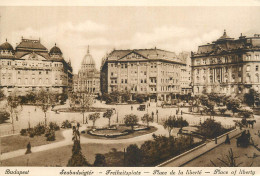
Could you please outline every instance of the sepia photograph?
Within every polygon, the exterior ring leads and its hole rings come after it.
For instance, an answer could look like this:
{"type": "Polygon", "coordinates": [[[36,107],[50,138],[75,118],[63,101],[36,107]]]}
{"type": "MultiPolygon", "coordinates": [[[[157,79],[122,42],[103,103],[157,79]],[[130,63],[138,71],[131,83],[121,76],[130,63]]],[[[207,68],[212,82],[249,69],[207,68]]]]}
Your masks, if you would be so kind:
{"type": "MultiPolygon", "coordinates": [[[[0,6],[0,167],[15,167],[88,167],[248,167],[260,167],[260,19],[260,6],[0,6]]],[[[240,170],[240,175],[254,175],[253,171],[240,170]]],[[[218,170],[217,174],[225,174],[218,170]]],[[[159,173],[149,175],[163,175],[159,173]]]]}

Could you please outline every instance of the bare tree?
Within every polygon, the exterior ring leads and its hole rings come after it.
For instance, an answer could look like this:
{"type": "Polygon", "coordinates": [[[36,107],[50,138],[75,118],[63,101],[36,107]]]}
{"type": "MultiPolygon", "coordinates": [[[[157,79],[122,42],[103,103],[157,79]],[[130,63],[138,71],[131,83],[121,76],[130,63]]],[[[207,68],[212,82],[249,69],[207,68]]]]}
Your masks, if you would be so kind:
{"type": "Polygon", "coordinates": [[[45,115],[45,128],[47,125],[47,112],[51,107],[54,103],[55,101],[53,97],[54,97],[52,93],[44,90],[42,89],[38,94],[38,102],[40,107],[44,113],[45,115]]]}
{"type": "Polygon", "coordinates": [[[94,128],[96,120],[100,118],[100,113],[96,113],[98,112],[91,114],[89,114],[89,120],[92,120],[93,122],[93,128],[94,128]]]}
{"type": "MultiPolygon", "coordinates": [[[[12,130],[14,134],[14,115],[16,115],[16,118],[19,111],[18,108],[20,104],[18,96],[17,97],[16,92],[12,92],[8,97],[7,99],[7,103],[9,111],[11,116],[12,122],[12,130]]],[[[16,119],[18,120],[17,117],[16,119]]]]}
{"type": "MultiPolygon", "coordinates": [[[[238,163],[237,165],[236,160],[236,159],[240,157],[238,156],[234,156],[232,149],[231,147],[229,151],[228,150],[228,155],[226,155],[227,160],[225,161],[224,159],[216,158],[222,163],[226,166],[224,167],[239,167],[243,162],[238,163]]],[[[216,167],[218,167],[214,162],[210,160],[212,164],[216,167]]]]}
{"type": "MultiPolygon", "coordinates": [[[[87,92],[80,92],[77,96],[77,100],[79,101],[80,107],[83,117],[83,124],[85,123],[85,119],[84,115],[86,111],[87,112],[92,104],[93,104],[93,95],[87,92]]],[[[86,123],[88,123],[87,117],[86,119],[86,123]]]]}

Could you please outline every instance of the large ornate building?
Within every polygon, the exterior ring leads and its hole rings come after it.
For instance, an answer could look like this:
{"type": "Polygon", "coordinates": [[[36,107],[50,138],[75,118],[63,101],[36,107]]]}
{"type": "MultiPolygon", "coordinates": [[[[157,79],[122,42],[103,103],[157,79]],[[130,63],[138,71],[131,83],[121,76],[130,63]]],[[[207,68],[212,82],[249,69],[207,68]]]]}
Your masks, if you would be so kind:
{"type": "Polygon", "coordinates": [[[165,100],[169,100],[172,94],[177,94],[181,93],[181,83],[180,79],[181,69],[185,64],[175,53],[154,48],[155,49],[145,49],[123,50],[114,50],[103,59],[101,69],[101,93],[110,93],[114,91],[130,91],[131,94],[144,94],[155,95],[158,99],[165,100]]]}
{"type": "Polygon", "coordinates": [[[25,94],[30,91],[38,91],[43,89],[57,93],[64,93],[72,89],[72,68],[70,62],[66,62],[63,57],[60,49],[55,45],[48,53],[48,49],[41,44],[40,40],[31,40],[22,38],[21,42],[17,45],[15,49],[7,41],[0,46],[0,88],[4,90],[4,93],[8,95],[11,91],[16,91],[20,94],[25,94]]]}
{"type": "Polygon", "coordinates": [[[208,93],[214,92],[219,93],[227,94],[229,95],[234,94],[247,93],[251,87],[252,88],[259,92],[260,90],[260,81],[259,77],[260,71],[259,67],[260,65],[260,35],[255,34],[253,37],[247,37],[242,35],[237,39],[232,38],[227,35],[225,30],[223,36],[209,44],[203,45],[198,47],[197,53],[192,53],[192,74],[193,90],[195,94],[208,93]]]}
{"type": "Polygon", "coordinates": [[[95,62],[89,51],[89,49],[88,47],[87,53],[84,57],[81,63],[81,67],[77,75],[74,76],[74,92],[87,92],[95,94],[99,94],[100,92],[100,74],[98,70],[96,68],[95,62]]]}

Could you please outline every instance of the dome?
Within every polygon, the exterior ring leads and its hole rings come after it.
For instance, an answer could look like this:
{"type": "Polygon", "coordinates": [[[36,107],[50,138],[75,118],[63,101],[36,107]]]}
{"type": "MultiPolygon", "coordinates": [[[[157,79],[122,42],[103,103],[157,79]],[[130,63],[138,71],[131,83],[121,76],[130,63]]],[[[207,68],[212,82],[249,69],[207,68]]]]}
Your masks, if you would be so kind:
{"type": "Polygon", "coordinates": [[[12,45],[7,42],[7,38],[6,41],[6,42],[1,45],[0,46],[0,50],[4,50],[13,51],[14,50],[12,46],[12,45]]]}
{"type": "Polygon", "coordinates": [[[226,30],[225,29],[223,35],[217,40],[222,40],[233,39],[231,38],[227,35],[226,30]]]}
{"type": "Polygon", "coordinates": [[[49,53],[52,55],[62,55],[62,53],[59,47],[56,46],[56,42],[55,45],[55,46],[51,48],[51,49],[49,53]]]}
{"type": "Polygon", "coordinates": [[[87,53],[84,57],[82,61],[82,65],[95,65],[95,62],[92,56],[89,52],[89,46],[87,52],[87,53]]]}

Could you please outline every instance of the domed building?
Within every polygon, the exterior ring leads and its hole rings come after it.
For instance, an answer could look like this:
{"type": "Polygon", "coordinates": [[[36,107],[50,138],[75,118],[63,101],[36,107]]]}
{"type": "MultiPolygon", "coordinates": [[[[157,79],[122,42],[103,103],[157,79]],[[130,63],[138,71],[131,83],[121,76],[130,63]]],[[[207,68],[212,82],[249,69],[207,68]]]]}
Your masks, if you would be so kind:
{"type": "Polygon", "coordinates": [[[7,95],[13,91],[17,92],[21,95],[27,94],[27,92],[34,91],[38,91],[42,89],[56,93],[65,93],[72,90],[72,68],[70,62],[65,61],[62,55],[61,49],[55,45],[49,52],[47,48],[41,44],[40,40],[34,40],[26,39],[22,38],[21,42],[14,49],[12,45],[6,41],[6,42],[0,45],[0,88],[3,89],[5,94],[7,95]]]}
{"type": "Polygon", "coordinates": [[[89,51],[89,46],[87,52],[87,53],[83,58],[83,59],[81,63],[81,67],[77,75],[74,75],[74,92],[86,92],[94,94],[99,94],[100,90],[100,73],[97,71],[95,62],[92,56],[89,51]]]}

